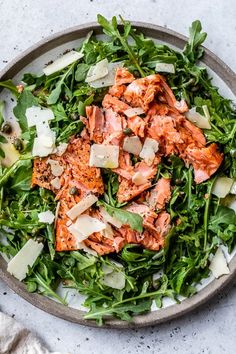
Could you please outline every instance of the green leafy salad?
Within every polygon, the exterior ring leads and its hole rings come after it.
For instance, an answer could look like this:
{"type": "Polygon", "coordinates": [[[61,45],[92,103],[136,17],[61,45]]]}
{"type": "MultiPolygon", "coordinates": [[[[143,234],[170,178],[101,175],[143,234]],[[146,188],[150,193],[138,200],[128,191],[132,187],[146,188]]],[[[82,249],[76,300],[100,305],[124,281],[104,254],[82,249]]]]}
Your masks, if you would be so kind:
{"type": "Polygon", "coordinates": [[[0,101],[0,253],[8,261],[7,270],[19,280],[24,282],[29,292],[37,292],[67,305],[68,296],[59,296],[58,286],[77,291],[84,296],[85,319],[96,320],[100,326],[109,315],[131,322],[133,316],[150,311],[153,304],[161,309],[164,298],[170,298],[178,303],[182,297],[193,297],[199,284],[209,276],[217,278],[230,272],[224,252],[232,253],[236,244],[236,110],[232,102],[222,96],[199,61],[204,55],[202,44],[206,37],[199,21],[193,22],[189,34],[189,40],[181,52],[146,37],[121,18],[121,26],[114,16],[110,22],[98,14],[98,22],[107,37],[99,37],[90,32],[79,48],[72,48],[42,68],[42,74],[25,73],[21,82],[16,85],[10,80],[0,82],[0,87],[9,90],[17,102],[13,110],[19,128],[14,127],[5,112],[7,102],[0,101]]]}

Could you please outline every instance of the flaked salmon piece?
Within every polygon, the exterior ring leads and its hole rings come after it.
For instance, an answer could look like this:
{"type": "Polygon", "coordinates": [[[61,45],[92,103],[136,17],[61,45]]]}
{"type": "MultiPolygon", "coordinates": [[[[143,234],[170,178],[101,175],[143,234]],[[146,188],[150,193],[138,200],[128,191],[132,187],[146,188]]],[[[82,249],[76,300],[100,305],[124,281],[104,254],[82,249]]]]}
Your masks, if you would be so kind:
{"type": "Polygon", "coordinates": [[[139,116],[136,116],[128,118],[127,122],[128,126],[136,136],[138,136],[142,138],[144,137],[146,124],[144,120],[140,117],[139,116]]]}
{"type": "Polygon", "coordinates": [[[173,92],[166,82],[165,78],[164,77],[160,75],[161,79],[161,83],[163,88],[165,97],[168,105],[176,109],[181,113],[188,111],[188,107],[185,101],[184,100],[178,101],[176,99],[173,92]]]}
{"type": "Polygon", "coordinates": [[[106,133],[106,134],[110,134],[114,132],[123,132],[123,129],[126,128],[127,124],[125,118],[120,115],[116,112],[114,111],[110,108],[109,108],[105,110],[105,125],[104,129],[106,133]]]}
{"type": "Polygon", "coordinates": [[[123,202],[127,202],[141,194],[142,192],[151,187],[151,182],[148,182],[144,184],[138,186],[133,183],[132,182],[132,181],[122,177],[119,177],[119,186],[117,194],[118,202],[123,203],[123,202]]]}
{"type": "Polygon", "coordinates": [[[117,68],[115,76],[115,85],[121,85],[128,84],[135,80],[135,78],[132,73],[129,72],[127,68],[123,67],[119,67],[121,68],[117,68]]]}
{"type": "Polygon", "coordinates": [[[139,162],[135,164],[134,169],[134,173],[139,172],[145,177],[145,178],[150,179],[154,178],[157,173],[157,165],[160,161],[160,158],[157,157],[155,160],[155,163],[154,163],[150,166],[144,161],[139,162]]]}
{"type": "Polygon", "coordinates": [[[167,155],[174,154],[178,153],[177,144],[183,144],[184,142],[182,139],[180,134],[177,129],[177,124],[176,120],[172,117],[168,116],[158,116],[158,115],[153,117],[147,132],[148,136],[156,140],[159,144],[159,149],[161,154],[167,155]]]}
{"type": "Polygon", "coordinates": [[[149,193],[146,200],[150,208],[154,210],[157,209],[162,209],[164,208],[166,203],[168,203],[171,197],[170,179],[168,179],[161,177],[158,181],[156,185],[149,193]]]}
{"type": "Polygon", "coordinates": [[[104,123],[105,123],[104,119],[104,115],[100,108],[96,106],[87,106],[86,109],[86,113],[88,120],[88,128],[90,135],[90,140],[95,142],[96,143],[102,143],[103,139],[103,135],[104,123]]]}
{"type": "Polygon", "coordinates": [[[66,163],[68,167],[71,170],[72,178],[84,185],[88,190],[94,193],[102,194],[104,191],[104,187],[101,175],[101,170],[98,168],[89,166],[90,150],[90,145],[89,141],[79,138],[77,139],[73,139],[68,146],[66,153],[63,155],[63,159],[66,163]]]}
{"type": "Polygon", "coordinates": [[[104,135],[104,139],[103,144],[121,145],[123,141],[124,135],[123,130],[126,128],[127,124],[125,118],[110,108],[109,108],[105,110],[105,120],[104,135]]]}
{"type": "Polygon", "coordinates": [[[110,87],[108,93],[112,96],[119,98],[121,98],[123,95],[126,89],[126,86],[124,85],[112,85],[114,86],[110,87]]]}
{"type": "Polygon", "coordinates": [[[132,165],[130,155],[129,153],[122,150],[121,149],[119,156],[119,167],[115,169],[112,171],[123,177],[127,179],[127,180],[131,180],[134,173],[133,170],[134,169],[132,165]]]}
{"type": "Polygon", "coordinates": [[[158,230],[159,231],[161,236],[163,237],[166,236],[169,231],[171,227],[170,222],[171,221],[170,214],[169,214],[165,211],[159,212],[157,220],[155,222],[155,226],[158,230]]]}
{"type": "Polygon", "coordinates": [[[130,108],[130,106],[124,102],[120,100],[116,97],[111,96],[110,94],[106,94],[103,99],[102,104],[103,108],[109,109],[107,108],[112,108],[112,110],[118,113],[122,113],[126,110],[130,108]]]}
{"type": "Polygon", "coordinates": [[[134,81],[127,86],[127,88],[124,93],[124,99],[133,107],[142,107],[145,112],[149,109],[149,107],[150,103],[154,101],[155,96],[157,93],[162,91],[161,84],[161,79],[160,75],[156,74],[155,74],[143,78],[134,80],[134,81]]]}
{"type": "Polygon", "coordinates": [[[205,147],[200,148],[193,146],[188,146],[186,150],[186,157],[185,162],[189,163],[193,165],[195,178],[194,179],[197,184],[201,183],[209,178],[217,171],[221,164],[223,160],[223,153],[219,152],[217,144],[213,143],[205,147]]]}

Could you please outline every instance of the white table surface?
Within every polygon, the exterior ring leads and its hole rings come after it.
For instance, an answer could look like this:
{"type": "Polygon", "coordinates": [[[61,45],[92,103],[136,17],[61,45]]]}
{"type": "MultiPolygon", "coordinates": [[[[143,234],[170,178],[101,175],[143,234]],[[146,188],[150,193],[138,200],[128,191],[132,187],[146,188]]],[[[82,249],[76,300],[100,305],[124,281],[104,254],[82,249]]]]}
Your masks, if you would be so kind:
{"type": "MultiPolygon", "coordinates": [[[[0,0],[0,69],[21,52],[39,40],[49,35],[65,28],[95,20],[96,14],[100,13],[108,17],[120,14],[125,18],[153,23],[173,29],[183,34],[187,34],[188,27],[194,19],[200,19],[204,29],[209,35],[205,45],[219,56],[236,72],[236,0],[200,0],[196,1],[190,0],[89,0],[9,0],[0,0]]],[[[177,353],[182,354],[187,353],[232,354],[236,352],[236,281],[228,289],[223,291],[209,303],[197,310],[179,319],[154,327],[135,330],[104,330],[84,327],[58,319],[30,305],[9,289],[4,283],[0,281],[0,309],[14,317],[38,335],[51,350],[72,353],[108,354],[125,353],[159,353],[168,354],[177,353]]]]}

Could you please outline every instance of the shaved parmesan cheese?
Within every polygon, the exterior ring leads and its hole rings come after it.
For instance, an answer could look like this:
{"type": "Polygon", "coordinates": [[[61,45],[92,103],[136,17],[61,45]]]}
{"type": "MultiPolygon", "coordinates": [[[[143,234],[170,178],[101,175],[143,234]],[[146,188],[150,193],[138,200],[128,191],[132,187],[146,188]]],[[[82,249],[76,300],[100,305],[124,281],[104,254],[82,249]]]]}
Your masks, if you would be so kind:
{"type": "Polygon", "coordinates": [[[218,198],[222,198],[226,197],[226,195],[230,193],[232,185],[233,185],[233,179],[226,177],[218,177],[215,181],[213,186],[212,193],[213,194],[217,196],[218,198]]]}
{"type": "Polygon", "coordinates": [[[60,189],[61,187],[61,183],[59,178],[57,177],[53,179],[53,181],[52,179],[50,183],[52,187],[56,189],[60,189]]]}
{"type": "Polygon", "coordinates": [[[123,268],[123,265],[122,264],[117,262],[113,260],[109,262],[112,264],[108,264],[104,263],[102,265],[102,270],[104,274],[111,274],[113,271],[114,273],[115,267],[119,268],[123,268]]]}
{"type": "Polygon", "coordinates": [[[144,177],[142,173],[138,171],[138,172],[135,173],[132,177],[132,182],[136,185],[138,185],[136,186],[142,185],[148,182],[147,178],[145,176],[144,177]]]}
{"type": "Polygon", "coordinates": [[[55,146],[55,132],[52,132],[51,130],[51,135],[40,135],[40,136],[35,138],[34,141],[32,152],[32,156],[46,157],[48,155],[53,153],[55,146]]]}
{"type": "Polygon", "coordinates": [[[115,84],[115,77],[116,69],[120,67],[123,67],[124,63],[122,62],[117,62],[113,63],[108,63],[108,74],[105,76],[89,83],[90,86],[94,88],[98,88],[112,86],[115,84]]]}
{"type": "Polygon", "coordinates": [[[56,152],[55,150],[56,155],[61,156],[64,154],[67,149],[68,145],[67,143],[60,143],[56,148],[56,152]]]}
{"type": "Polygon", "coordinates": [[[228,205],[228,208],[232,209],[232,211],[233,209],[236,214],[236,199],[233,200],[232,199],[228,205]]]}
{"type": "Polygon", "coordinates": [[[102,217],[104,220],[105,221],[118,228],[119,228],[123,225],[122,222],[113,216],[110,215],[105,209],[106,208],[101,207],[100,209],[100,213],[102,217]]]}
{"type": "Polygon", "coordinates": [[[50,224],[52,224],[54,222],[55,216],[50,210],[47,210],[47,211],[39,213],[38,216],[39,222],[50,224]]]}
{"type": "Polygon", "coordinates": [[[8,272],[13,275],[19,280],[22,281],[26,276],[28,272],[28,267],[32,267],[35,262],[42,251],[44,247],[42,243],[39,243],[31,239],[29,239],[26,243],[16,255],[12,258],[8,264],[7,269],[8,272]]]}
{"type": "Polygon", "coordinates": [[[60,165],[61,164],[57,161],[52,159],[48,159],[47,162],[49,164],[50,164],[52,174],[56,177],[57,177],[61,176],[64,171],[64,167],[60,165]]]}
{"type": "Polygon", "coordinates": [[[37,126],[45,122],[47,122],[54,119],[54,115],[52,110],[39,107],[40,106],[33,106],[31,107],[26,109],[26,113],[25,114],[27,119],[27,123],[29,128],[35,126],[37,126]]]}
{"type": "Polygon", "coordinates": [[[84,212],[89,208],[95,203],[99,200],[98,199],[95,195],[91,194],[85,196],[82,200],[71,208],[66,214],[69,218],[73,220],[77,218],[78,216],[84,212]]]}
{"type": "Polygon", "coordinates": [[[119,146],[111,145],[94,144],[91,146],[90,155],[89,166],[93,166],[103,168],[117,168],[119,165],[119,146]]]}
{"type": "Polygon", "coordinates": [[[102,231],[103,236],[111,240],[115,239],[114,238],[114,235],[111,225],[107,223],[104,224],[106,224],[106,228],[102,231]]]}
{"type": "Polygon", "coordinates": [[[129,118],[133,117],[137,115],[140,115],[145,113],[143,109],[140,107],[136,107],[138,108],[130,108],[124,111],[124,114],[129,118]]]}
{"type": "Polygon", "coordinates": [[[223,275],[228,274],[229,274],[230,270],[229,269],[223,252],[221,248],[222,247],[219,247],[213,258],[209,267],[209,268],[212,272],[213,276],[216,278],[218,278],[223,275]]]}
{"type": "Polygon", "coordinates": [[[210,122],[208,118],[202,115],[196,111],[196,107],[194,107],[189,110],[189,111],[185,113],[185,115],[187,119],[198,127],[202,129],[211,129],[211,127],[210,122]]]}
{"type": "Polygon", "coordinates": [[[151,138],[146,138],[142,149],[139,155],[140,157],[144,159],[145,162],[149,165],[151,165],[155,157],[155,153],[158,151],[159,147],[159,145],[157,141],[151,138]]]}
{"type": "Polygon", "coordinates": [[[89,72],[88,70],[87,76],[85,80],[85,82],[89,83],[104,77],[108,74],[108,61],[107,59],[103,59],[95,65],[90,67],[89,72]]]}
{"type": "Polygon", "coordinates": [[[104,276],[101,280],[102,284],[103,284],[109,287],[120,290],[124,288],[125,286],[126,279],[125,278],[125,274],[122,272],[114,271],[112,272],[104,275],[104,276]]]}
{"type": "Polygon", "coordinates": [[[233,182],[232,187],[231,185],[230,193],[236,195],[236,182],[233,182]]]}
{"type": "Polygon", "coordinates": [[[162,72],[171,73],[175,73],[175,68],[174,64],[168,63],[157,63],[155,69],[156,72],[162,72]]]}
{"type": "Polygon", "coordinates": [[[77,238],[78,242],[80,242],[84,240],[91,235],[96,232],[100,232],[106,228],[106,224],[97,219],[85,214],[84,215],[80,215],[77,219],[75,223],[68,227],[68,230],[77,238]]]}
{"type": "Polygon", "coordinates": [[[20,155],[18,151],[17,151],[12,143],[8,142],[9,143],[4,143],[0,145],[1,147],[1,148],[5,154],[5,157],[3,158],[1,158],[1,164],[6,167],[10,167],[11,166],[19,159],[20,155]]]}
{"type": "Polygon", "coordinates": [[[72,50],[71,51],[65,54],[59,58],[55,60],[52,64],[46,66],[43,70],[44,74],[47,76],[48,76],[65,68],[71,64],[82,58],[84,56],[82,53],[72,50]]]}
{"type": "Polygon", "coordinates": [[[123,145],[123,150],[133,154],[135,155],[139,155],[142,149],[142,144],[139,138],[140,137],[134,136],[130,137],[125,137],[123,145]]]}

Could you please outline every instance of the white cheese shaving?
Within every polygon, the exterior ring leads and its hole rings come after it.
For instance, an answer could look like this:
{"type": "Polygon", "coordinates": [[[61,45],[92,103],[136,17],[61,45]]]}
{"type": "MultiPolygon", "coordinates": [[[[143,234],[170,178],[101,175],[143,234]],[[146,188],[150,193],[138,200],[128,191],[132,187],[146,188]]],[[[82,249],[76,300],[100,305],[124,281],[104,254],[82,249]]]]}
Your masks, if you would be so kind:
{"type": "Polygon", "coordinates": [[[31,239],[29,239],[26,243],[16,255],[12,258],[8,264],[7,269],[8,272],[13,275],[19,280],[22,281],[26,276],[28,272],[28,267],[32,267],[35,262],[42,251],[44,247],[42,243],[39,243],[31,239]]]}
{"type": "Polygon", "coordinates": [[[51,64],[47,65],[43,70],[44,74],[47,76],[48,76],[65,68],[71,64],[82,58],[84,55],[80,52],[76,52],[78,51],[71,50],[71,51],[65,54],[57,59],[51,64]]]}
{"type": "Polygon", "coordinates": [[[34,141],[32,152],[33,157],[34,156],[45,157],[53,153],[55,147],[55,143],[56,137],[55,132],[51,131],[50,130],[50,135],[41,135],[35,138],[34,141]]]}
{"type": "Polygon", "coordinates": [[[61,176],[64,171],[64,167],[60,165],[60,164],[57,160],[49,159],[48,158],[47,163],[50,165],[52,174],[56,177],[57,177],[61,176]]]}
{"type": "Polygon", "coordinates": [[[218,177],[215,181],[212,190],[212,194],[216,195],[218,198],[222,198],[226,197],[226,195],[230,193],[232,185],[233,185],[233,179],[226,177],[218,177]]]}
{"type": "Polygon", "coordinates": [[[67,143],[61,143],[56,147],[55,151],[56,155],[61,156],[64,154],[67,149],[68,145],[67,143]]]}
{"type": "Polygon", "coordinates": [[[123,67],[124,63],[122,62],[116,62],[114,63],[108,63],[108,74],[105,76],[89,83],[90,86],[94,88],[98,88],[105,87],[113,86],[115,83],[115,77],[116,69],[120,67],[123,67]]]}
{"type": "Polygon", "coordinates": [[[119,228],[123,225],[122,222],[113,216],[110,215],[105,209],[106,208],[100,207],[100,213],[105,222],[107,222],[116,227],[119,228]]]}
{"type": "Polygon", "coordinates": [[[70,219],[75,220],[79,215],[83,213],[95,203],[99,200],[98,199],[95,195],[91,194],[90,194],[86,196],[70,209],[66,214],[70,219]]]}
{"type": "Polygon", "coordinates": [[[34,126],[38,127],[37,126],[43,125],[41,124],[44,123],[54,119],[54,115],[52,110],[47,108],[42,108],[38,106],[33,106],[31,107],[26,109],[26,113],[25,114],[27,119],[27,123],[29,128],[34,126]]]}
{"type": "Polygon", "coordinates": [[[230,270],[229,269],[223,252],[221,247],[219,247],[214,256],[210,264],[209,268],[212,272],[213,276],[216,278],[218,278],[223,275],[228,274],[229,274],[230,270]]]}
{"type": "Polygon", "coordinates": [[[142,173],[138,171],[138,172],[135,173],[132,177],[132,182],[136,185],[138,185],[136,186],[142,185],[148,182],[147,178],[145,176],[144,177],[142,173]]]}
{"type": "Polygon", "coordinates": [[[89,83],[104,77],[108,74],[108,61],[107,59],[103,59],[95,65],[90,67],[89,72],[88,70],[87,76],[85,80],[85,82],[89,83]]]}
{"type": "Polygon", "coordinates": [[[54,222],[55,216],[50,210],[47,210],[47,211],[39,213],[38,216],[39,222],[50,224],[52,224],[54,222]]]}
{"type": "Polygon", "coordinates": [[[168,63],[157,63],[155,69],[156,72],[162,72],[171,73],[175,73],[175,68],[174,64],[168,63]]]}
{"type": "Polygon", "coordinates": [[[233,182],[232,187],[231,185],[230,193],[236,195],[236,182],[233,182]]]}
{"type": "Polygon", "coordinates": [[[97,219],[85,214],[78,216],[78,217],[75,223],[68,227],[69,232],[70,232],[77,238],[78,242],[80,242],[84,240],[94,233],[99,232],[105,229],[106,228],[106,224],[97,219]]]}
{"type": "Polygon", "coordinates": [[[114,238],[114,235],[111,225],[107,223],[104,224],[106,224],[106,228],[102,231],[103,236],[111,240],[115,239],[114,238]]]}
{"type": "Polygon", "coordinates": [[[60,203],[61,205],[60,200],[57,204],[55,212],[55,218],[54,222],[55,226],[58,218],[60,207],[60,203]]]}
{"type": "Polygon", "coordinates": [[[135,155],[139,155],[142,149],[142,144],[139,138],[140,137],[134,136],[130,136],[132,137],[125,137],[123,145],[123,150],[133,154],[135,155]]]}
{"type": "Polygon", "coordinates": [[[120,290],[124,288],[125,286],[126,279],[125,278],[125,274],[122,272],[114,271],[108,274],[105,274],[101,280],[102,283],[107,286],[112,288],[120,290]]]}
{"type": "Polygon", "coordinates": [[[145,113],[143,109],[140,107],[136,107],[138,108],[130,108],[124,111],[124,114],[129,118],[133,117],[137,115],[140,115],[145,113]]]}
{"type": "Polygon", "coordinates": [[[57,177],[53,179],[52,179],[50,183],[52,187],[56,189],[60,189],[61,187],[61,183],[59,178],[57,177]]]}
{"type": "Polygon", "coordinates": [[[152,164],[155,157],[155,153],[158,151],[159,147],[159,145],[157,141],[151,138],[146,138],[142,149],[139,155],[140,157],[144,159],[145,162],[149,165],[151,165],[152,164]]]}
{"type": "Polygon", "coordinates": [[[93,144],[91,147],[90,151],[90,155],[89,166],[93,166],[103,168],[117,168],[119,165],[119,146],[111,145],[93,144]]]}
{"type": "Polygon", "coordinates": [[[202,129],[211,129],[211,127],[210,122],[208,118],[202,115],[196,111],[196,107],[194,107],[189,110],[189,111],[185,113],[185,115],[187,119],[198,127],[202,129]]]}

